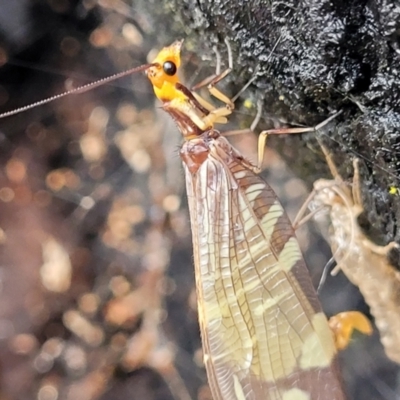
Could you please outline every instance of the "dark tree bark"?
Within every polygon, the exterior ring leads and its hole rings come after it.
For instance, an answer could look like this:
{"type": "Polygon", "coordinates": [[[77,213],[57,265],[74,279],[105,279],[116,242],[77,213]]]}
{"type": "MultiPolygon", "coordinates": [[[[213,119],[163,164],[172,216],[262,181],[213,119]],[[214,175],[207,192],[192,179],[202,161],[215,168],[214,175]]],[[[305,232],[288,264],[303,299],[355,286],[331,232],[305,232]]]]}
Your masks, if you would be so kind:
{"type": "MultiPolygon", "coordinates": [[[[280,1],[254,0],[234,1],[181,0],[172,2],[183,17],[184,25],[195,31],[199,42],[221,43],[228,38],[234,50],[234,68],[233,79],[240,88],[253,74],[257,68],[257,78],[254,84],[264,99],[264,116],[279,119],[283,122],[313,126],[339,110],[344,112],[319,134],[346,179],[352,176],[352,158],[359,157],[362,161],[362,188],[367,218],[372,225],[372,238],[380,243],[387,243],[393,240],[400,241],[400,198],[397,190],[400,186],[400,74],[399,70],[400,52],[399,46],[400,2],[384,1],[280,1]]],[[[321,176],[321,157],[318,151],[312,154],[306,146],[299,145],[299,138],[291,138],[283,144],[296,171],[301,171],[302,177],[310,182],[321,176]]],[[[302,136],[301,141],[317,148],[313,134],[302,136]]]]}

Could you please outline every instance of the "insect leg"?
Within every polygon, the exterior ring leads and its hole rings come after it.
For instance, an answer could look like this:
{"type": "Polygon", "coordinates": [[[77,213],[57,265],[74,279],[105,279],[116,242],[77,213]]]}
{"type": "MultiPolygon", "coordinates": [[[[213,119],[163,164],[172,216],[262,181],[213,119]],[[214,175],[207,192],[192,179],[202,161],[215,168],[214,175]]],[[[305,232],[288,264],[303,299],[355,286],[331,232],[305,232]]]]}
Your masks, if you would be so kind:
{"type": "MultiPolygon", "coordinates": [[[[227,105],[224,107],[230,110],[234,109],[234,103],[230,98],[214,86],[218,83],[231,73],[233,66],[233,61],[231,48],[229,43],[226,39],[225,41],[227,47],[228,55],[228,68],[221,72],[220,71],[220,58],[219,54],[217,50],[215,50],[217,54],[217,65],[216,74],[213,75],[205,79],[193,87],[191,90],[194,91],[206,86],[212,96],[213,96],[227,105]]],[[[201,104],[207,108],[206,103],[209,107],[211,105],[202,98],[199,100],[200,104],[203,100],[206,104],[201,104]]],[[[198,94],[196,98],[200,97],[198,94]]]]}
{"type": "MultiPolygon", "coordinates": [[[[327,164],[331,173],[331,174],[336,182],[340,185],[344,185],[344,181],[342,177],[341,177],[329,151],[328,150],[318,137],[317,138],[318,142],[321,149],[324,154],[326,161],[327,164]]],[[[347,194],[350,195],[350,194],[351,193],[347,194]]],[[[358,173],[358,168],[357,171],[358,173]]]]}
{"type": "Polygon", "coordinates": [[[206,78],[192,87],[191,91],[197,90],[203,87],[207,86],[207,88],[214,86],[219,82],[225,78],[231,72],[233,68],[233,60],[231,47],[227,39],[225,39],[225,43],[227,48],[228,56],[228,67],[221,73],[221,59],[220,54],[216,48],[214,48],[216,55],[217,62],[215,74],[212,75],[206,78]]]}
{"type": "Polygon", "coordinates": [[[292,223],[294,230],[296,230],[301,226],[303,225],[316,215],[317,213],[325,208],[324,206],[319,207],[314,210],[310,212],[308,212],[308,207],[309,209],[310,204],[315,197],[316,193],[316,189],[313,189],[313,190],[308,196],[306,200],[305,200],[292,223]]]}
{"type": "Polygon", "coordinates": [[[230,131],[223,132],[223,136],[228,137],[226,136],[231,136],[245,134],[254,133],[255,130],[261,118],[263,109],[262,108],[262,100],[260,99],[257,103],[257,112],[252,123],[251,122],[250,128],[234,130],[230,131]]]}
{"type": "Polygon", "coordinates": [[[359,163],[359,159],[355,158],[353,161],[354,174],[353,177],[352,192],[354,204],[359,206],[362,210],[363,208],[362,204],[361,187],[360,180],[359,163]]]}
{"type": "Polygon", "coordinates": [[[322,122],[314,127],[292,128],[281,128],[262,131],[259,136],[258,145],[258,163],[256,169],[255,167],[255,172],[260,172],[263,159],[266,142],[269,135],[282,134],[294,134],[312,132],[316,132],[327,124],[332,120],[342,113],[342,111],[339,111],[322,122]]]}

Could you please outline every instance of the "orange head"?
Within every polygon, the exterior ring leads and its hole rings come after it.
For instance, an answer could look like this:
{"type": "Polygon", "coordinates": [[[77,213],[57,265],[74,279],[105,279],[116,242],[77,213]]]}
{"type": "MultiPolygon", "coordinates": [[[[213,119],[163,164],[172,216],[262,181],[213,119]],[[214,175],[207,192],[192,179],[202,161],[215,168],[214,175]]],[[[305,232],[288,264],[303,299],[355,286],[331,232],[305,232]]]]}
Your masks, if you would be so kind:
{"type": "Polygon", "coordinates": [[[183,40],[175,42],[171,45],[162,49],[152,63],[152,66],[147,69],[147,75],[153,86],[156,96],[162,101],[169,101],[176,97],[176,93],[175,84],[179,82],[177,72],[180,65],[180,53],[183,41],[183,40]]]}

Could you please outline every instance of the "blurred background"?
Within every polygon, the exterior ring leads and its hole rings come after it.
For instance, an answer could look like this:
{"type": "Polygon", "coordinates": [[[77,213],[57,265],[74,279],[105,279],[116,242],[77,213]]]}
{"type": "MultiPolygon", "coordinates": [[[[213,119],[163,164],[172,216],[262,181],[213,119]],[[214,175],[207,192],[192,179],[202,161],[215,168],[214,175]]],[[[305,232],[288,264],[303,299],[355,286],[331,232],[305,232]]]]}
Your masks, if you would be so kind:
{"type": "MultiPolygon", "coordinates": [[[[182,169],[178,153],[181,139],[171,119],[160,110],[145,75],[138,73],[88,92],[68,97],[0,121],[0,400],[115,399],[178,400],[211,399],[203,366],[195,297],[190,228],[182,169]]],[[[62,92],[68,89],[150,61],[159,49],[176,39],[185,38],[183,60],[185,81],[190,82],[212,73],[215,64],[211,44],[202,42],[180,22],[179,15],[166,2],[146,1],[0,0],[0,111],[7,111],[62,92]]],[[[376,330],[371,338],[357,336],[353,344],[340,358],[350,399],[400,399],[398,366],[386,359],[376,330]]],[[[277,192],[293,219],[310,189],[289,170],[276,152],[269,147],[265,156],[268,171],[263,174],[277,192]]],[[[342,276],[328,279],[320,293],[327,315],[350,309],[368,310],[357,290],[342,276]]],[[[330,255],[328,246],[310,224],[298,231],[316,286],[330,255]]],[[[244,94],[249,105],[240,107],[233,119],[236,126],[248,126],[256,112],[254,105],[257,94],[244,94]]],[[[252,160],[256,159],[256,136],[234,137],[234,144],[252,160]]],[[[237,89],[231,81],[225,88],[228,93],[237,89]]]]}

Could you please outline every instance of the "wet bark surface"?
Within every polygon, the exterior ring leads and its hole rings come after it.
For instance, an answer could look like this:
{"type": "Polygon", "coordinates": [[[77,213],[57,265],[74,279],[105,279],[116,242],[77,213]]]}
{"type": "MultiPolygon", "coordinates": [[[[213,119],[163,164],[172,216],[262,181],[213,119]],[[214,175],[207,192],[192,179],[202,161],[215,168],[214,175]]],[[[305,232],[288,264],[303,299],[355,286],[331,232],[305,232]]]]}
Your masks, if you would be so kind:
{"type": "MultiPolygon", "coordinates": [[[[226,38],[230,41],[234,50],[235,74],[234,81],[240,86],[253,76],[255,70],[257,77],[255,83],[264,101],[264,116],[283,122],[313,126],[341,109],[344,113],[333,122],[334,127],[321,132],[323,141],[333,154],[336,163],[342,166],[342,172],[346,178],[352,176],[351,160],[354,156],[362,158],[363,188],[368,218],[381,235],[379,239],[386,242],[399,239],[399,199],[389,193],[389,187],[399,187],[400,166],[399,113],[400,105],[398,64],[400,55],[398,30],[400,23],[399,3],[387,1],[354,1],[350,2],[336,1],[288,2],[270,1],[188,1],[175,3],[182,11],[185,24],[196,31],[202,39],[220,43],[226,38]]],[[[291,162],[302,165],[304,159],[309,159],[308,150],[292,151],[300,145],[285,142],[285,147],[289,147],[291,162]]],[[[301,168],[305,179],[314,180],[319,171],[312,162],[301,168]]],[[[307,135],[301,139],[315,147],[312,135],[307,135]]]]}

